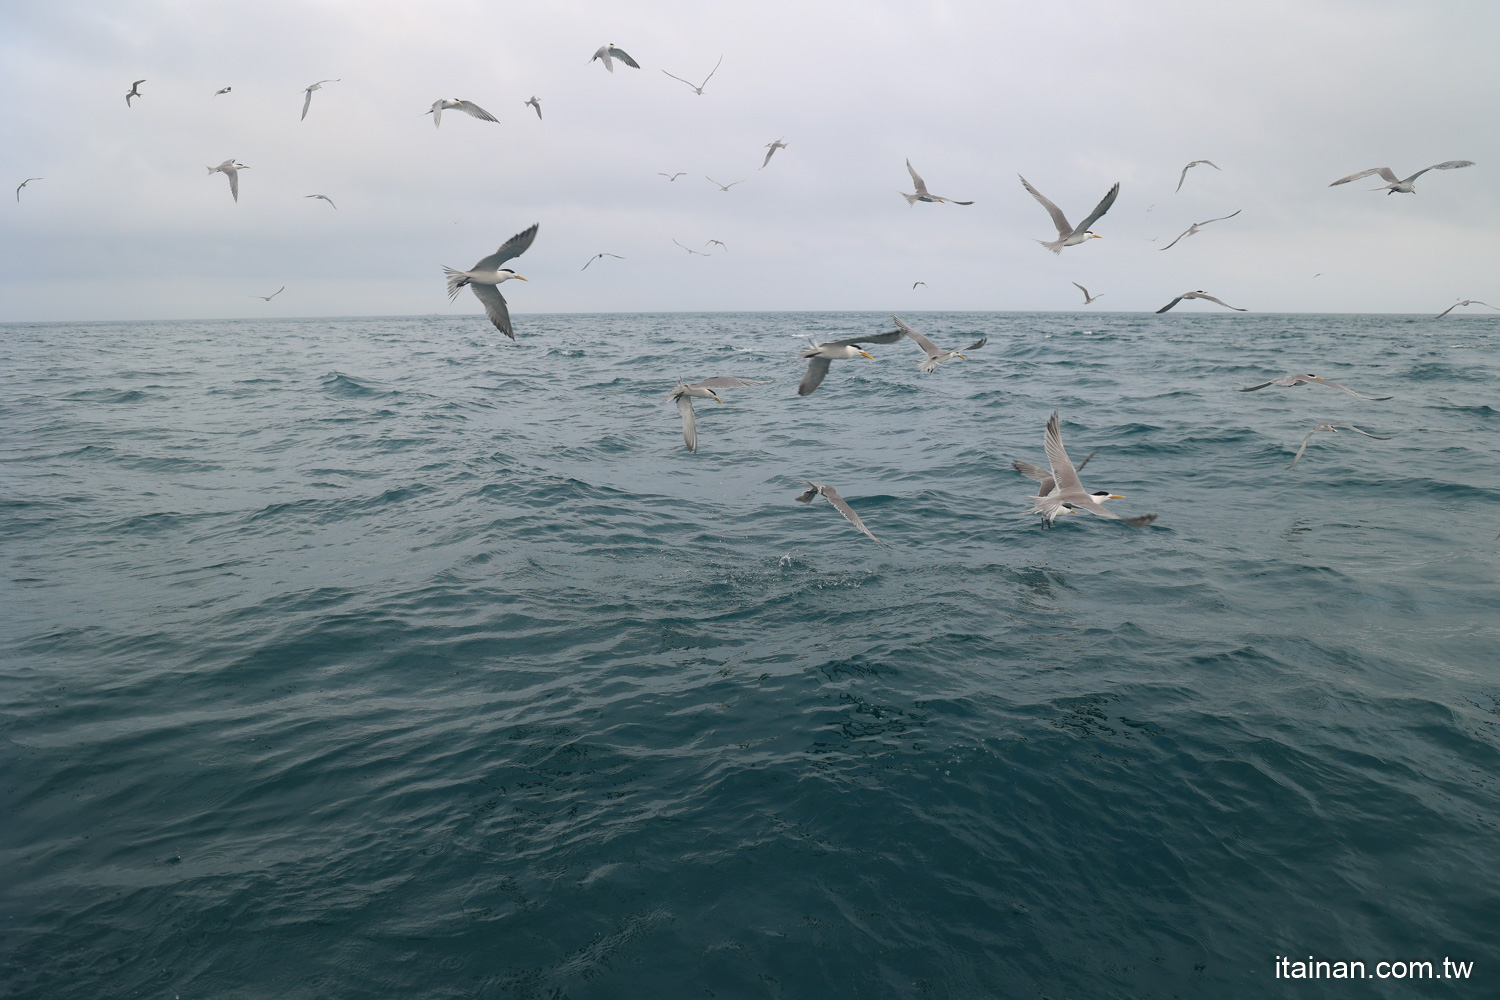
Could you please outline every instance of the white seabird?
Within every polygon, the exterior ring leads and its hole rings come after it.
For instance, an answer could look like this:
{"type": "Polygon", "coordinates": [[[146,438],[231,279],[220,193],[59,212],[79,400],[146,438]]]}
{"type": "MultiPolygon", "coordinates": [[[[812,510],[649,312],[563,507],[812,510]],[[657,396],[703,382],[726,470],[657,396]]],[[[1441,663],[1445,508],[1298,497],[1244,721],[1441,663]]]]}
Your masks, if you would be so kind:
{"type": "Polygon", "coordinates": [[[1176,190],[1179,193],[1188,170],[1198,165],[1208,165],[1217,170],[1222,170],[1217,165],[1207,160],[1201,159],[1190,161],[1182,170],[1176,190]]]}
{"type": "Polygon", "coordinates": [[[1244,392],[1256,391],[1269,386],[1292,387],[1307,384],[1323,385],[1334,388],[1359,398],[1374,401],[1390,400],[1392,396],[1372,397],[1361,394],[1340,384],[1313,374],[1288,374],[1248,387],[1238,390],[1244,392]]]}
{"type": "Polygon", "coordinates": [[[751,380],[733,377],[713,377],[690,384],[680,381],[667,398],[675,403],[681,415],[684,439],[687,449],[691,452],[697,451],[697,435],[695,415],[692,398],[710,398],[722,403],[715,390],[769,384],[763,380],[751,380]]]}
{"type": "Polygon", "coordinates": [[[127,103],[127,107],[131,107],[131,101],[133,97],[143,96],[138,89],[140,84],[147,81],[144,79],[134,81],[130,90],[125,96],[127,103]]]}
{"type": "Polygon", "coordinates": [[[1106,293],[1101,293],[1098,295],[1090,295],[1089,291],[1083,286],[1076,282],[1071,282],[1084,294],[1084,305],[1088,305],[1106,293]]]}
{"type": "Polygon", "coordinates": [[[1469,300],[1465,299],[1454,303],[1434,318],[1441,318],[1446,315],[1454,309],[1461,306],[1466,307],[1472,305],[1483,305],[1492,309],[1497,309],[1497,307],[1478,300],[1469,300]]]}
{"type": "Polygon", "coordinates": [[[768,151],[764,159],[761,170],[768,165],[771,158],[778,149],[787,148],[788,144],[779,139],[765,145],[768,151]]]}
{"type": "Polygon", "coordinates": [[[340,82],[340,78],[328,79],[318,81],[304,89],[305,95],[304,105],[300,120],[305,120],[307,114],[309,109],[312,95],[313,92],[322,88],[322,84],[329,82],[340,82]]]}
{"type": "Polygon", "coordinates": [[[961,351],[940,349],[926,337],[903,322],[899,317],[893,316],[893,321],[901,332],[915,343],[927,356],[926,360],[919,363],[917,367],[920,372],[929,373],[948,360],[968,360],[963,352],[976,350],[987,343],[987,337],[982,337],[961,351]]]}
{"type": "Polygon", "coordinates": [[[1326,432],[1337,433],[1339,428],[1349,429],[1377,440],[1390,440],[1390,437],[1376,435],[1366,432],[1351,424],[1341,423],[1319,423],[1306,435],[1294,459],[1286,468],[1290,469],[1298,463],[1305,452],[1313,435],[1319,432],[1326,432]]]}
{"type": "Polygon", "coordinates": [[[1383,187],[1371,190],[1385,190],[1387,194],[1400,193],[1414,193],[1414,181],[1429,170],[1450,170],[1474,165],[1474,161],[1462,160],[1450,160],[1427,167],[1404,179],[1399,179],[1389,167],[1380,167],[1367,169],[1332,182],[1329,186],[1338,186],[1376,173],[1388,183],[1383,187]]]}
{"type": "Polygon", "coordinates": [[[918,202],[935,203],[950,203],[960,205],[972,205],[973,201],[961,201],[933,195],[928,190],[923,179],[916,172],[907,157],[905,163],[908,171],[913,181],[915,189],[914,193],[910,194],[899,192],[908,202],[909,207],[918,202]]]}
{"type": "Polygon", "coordinates": [[[701,85],[695,85],[690,81],[682,78],[663,70],[661,71],[673,79],[686,84],[699,96],[703,96],[703,91],[710,79],[716,72],[722,62],[722,54],[715,67],[705,79],[701,85]]]}
{"type": "Polygon", "coordinates": [[[799,355],[799,359],[808,359],[808,367],[798,386],[798,395],[807,396],[814,392],[825,378],[832,360],[851,359],[857,357],[873,358],[874,357],[860,348],[860,344],[887,344],[896,342],[906,335],[901,329],[868,336],[848,338],[822,343],[809,337],[810,347],[803,350],[799,355]]]}
{"type": "Polygon", "coordinates": [[[629,67],[639,69],[639,64],[623,50],[617,47],[612,43],[608,43],[597,49],[590,61],[601,60],[604,66],[609,72],[613,72],[613,58],[617,58],[629,67]]]}
{"type": "Polygon", "coordinates": [[[1237,216],[1243,210],[1237,210],[1235,212],[1223,217],[1219,217],[1199,222],[1192,223],[1190,227],[1182,233],[1166,246],[1158,249],[1163,250],[1169,249],[1182,239],[1197,234],[1202,227],[1217,221],[1222,221],[1237,216]]]}
{"type": "Polygon", "coordinates": [[[469,271],[460,271],[444,266],[450,302],[457,296],[462,287],[469,286],[483,305],[487,316],[499,331],[514,341],[515,337],[505,301],[497,286],[510,279],[529,280],[511,270],[500,265],[524,253],[534,241],[540,224],[534,224],[503,243],[495,253],[483,258],[469,271]]]}
{"type": "Polygon", "coordinates": [[[476,104],[465,100],[453,98],[435,100],[429,110],[423,114],[433,114],[435,128],[440,127],[440,121],[443,110],[454,109],[461,111],[479,120],[498,123],[498,120],[476,104]]]}
{"type": "Polygon", "coordinates": [[[800,480],[810,487],[796,498],[799,502],[810,503],[815,496],[821,494],[855,527],[877,544],[884,544],[867,528],[863,522],[837,491],[832,486],[807,480],[800,480]]]}
{"type": "Polygon", "coordinates": [[[1058,239],[1054,241],[1036,240],[1053,254],[1060,254],[1063,248],[1083,244],[1088,238],[1103,238],[1089,231],[1089,227],[1105,214],[1117,198],[1119,191],[1119,182],[1115,183],[1096,207],[1077,227],[1072,226],[1059,208],[1039,192],[1023,176],[1018,175],[1025,189],[1048,211],[1058,231],[1058,239]]]}
{"type": "Polygon", "coordinates": [[[30,177],[25,180],[15,189],[16,199],[19,203],[20,191],[28,185],[31,181],[45,179],[42,177],[30,177]]]}
{"type": "Polygon", "coordinates": [[[1180,302],[1184,300],[1199,299],[1213,302],[1236,311],[1247,311],[1246,309],[1232,306],[1213,296],[1208,294],[1202,290],[1183,292],[1157,311],[1158,315],[1170,310],[1180,302]]]}
{"type": "Polygon", "coordinates": [[[238,170],[251,169],[246,165],[236,162],[234,158],[230,158],[219,165],[206,168],[210,176],[213,172],[222,172],[228,177],[230,189],[235,202],[238,198],[238,170]]]}
{"type": "Polygon", "coordinates": [[[330,197],[324,194],[312,194],[304,196],[304,198],[315,199],[320,199],[325,201],[337,211],[337,206],[330,197]]]}
{"type": "Polygon", "coordinates": [[[1029,513],[1041,514],[1047,526],[1061,513],[1084,511],[1103,518],[1121,520],[1133,526],[1144,526],[1153,522],[1157,515],[1150,514],[1129,518],[1123,518],[1105,509],[1103,505],[1106,500],[1123,498],[1123,495],[1101,490],[1090,492],[1084,490],[1078,477],[1076,469],[1068,458],[1060,436],[1059,412],[1054,410],[1046,426],[1044,444],[1049,461],[1054,489],[1030,498],[1034,505],[1029,513]]]}

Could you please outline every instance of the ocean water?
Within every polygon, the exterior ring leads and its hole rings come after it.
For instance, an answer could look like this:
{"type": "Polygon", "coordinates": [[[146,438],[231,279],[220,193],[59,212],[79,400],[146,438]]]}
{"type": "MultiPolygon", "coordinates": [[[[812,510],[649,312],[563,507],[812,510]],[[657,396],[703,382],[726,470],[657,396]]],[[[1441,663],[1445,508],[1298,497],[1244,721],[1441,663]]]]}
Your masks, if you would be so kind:
{"type": "Polygon", "coordinates": [[[1500,995],[1500,393],[1500,321],[1477,317],[1176,314],[929,314],[905,317],[944,347],[990,338],[971,358],[921,376],[911,344],[871,348],[876,360],[838,362],[816,395],[797,398],[800,342],[888,329],[882,314],[518,316],[516,344],[478,317],[0,326],[0,995],[29,998],[1168,997],[1475,997],[1500,995]],[[1042,531],[1011,459],[1043,463],[1042,428],[1054,407],[1086,485],[1125,494],[1111,509],[1160,516],[1146,529],[1075,514],[1042,531]],[[700,453],[688,454],[668,392],[678,375],[775,379],[698,405],[700,453]],[[1370,980],[1314,984],[1278,978],[1278,957],[1366,962],[1370,980]],[[834,484],[885,544],[865,540],[824,501],[795,503],[802,477],[834,484]],[[1475,962],[1469,980],[1374,979],[1376,962],[1475,962]],[[1390,402],[1368,402],[1319,386],[1234,390],[1291,371],[1313,371],[1390,402]],[[1296,469],[1284,467],[1318,421],[1345,421],[1391,440],[1319,433],[1296,469]]]}

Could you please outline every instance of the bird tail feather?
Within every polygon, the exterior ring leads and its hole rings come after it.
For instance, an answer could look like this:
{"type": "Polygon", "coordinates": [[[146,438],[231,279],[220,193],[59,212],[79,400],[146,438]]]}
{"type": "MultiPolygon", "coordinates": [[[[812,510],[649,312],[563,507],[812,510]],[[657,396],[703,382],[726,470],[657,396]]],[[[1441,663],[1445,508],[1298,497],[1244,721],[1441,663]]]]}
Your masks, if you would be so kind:
{"type": "Polygon", "coordinates": [[[447,276],[447,288],[450,301],[456,298],[462,288],[469,283],[469,277],[463,272],[444,266],[444,271],[447,276]]]}

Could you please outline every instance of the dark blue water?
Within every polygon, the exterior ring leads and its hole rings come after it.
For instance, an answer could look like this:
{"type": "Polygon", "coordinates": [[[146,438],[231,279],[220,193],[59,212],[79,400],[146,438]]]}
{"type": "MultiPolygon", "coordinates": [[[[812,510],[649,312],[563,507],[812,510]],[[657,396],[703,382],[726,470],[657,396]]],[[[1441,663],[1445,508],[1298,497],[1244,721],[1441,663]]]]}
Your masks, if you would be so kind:
{"type": "Polygon", "coordinates": [[[839,362],[814,397],[796,397],[798,339],[884,330],[885,315],[519,316],[513,345],[478,318],[0,326],[0,616],[0,992],[12,997],[1348,997],[1493,996],[1500,992],[1500,595],[1500,323],[1482,318],[953,314],[906,317],[946,347],[988,335],[988,346],[923,377],[911,344],[872,348],[876,361],[839,362]],[[1124,494],[1111,508],[1160,516],[1149,529],[1073,514],[1040,531],[1010,459],[1043,462],[1042,425],[1056,407],[1074,460],[1097,448],[1083,481],[1124,494]],[[1474,961],[1471,981],[1309,983],[1274,978],[1284,955],[1333,961],[1474,961]],[[699,405],[700,453],[686,453],[668,391],[678,375],[776,379],[699,405]],[[886,545],[869,543],[824,502],[795,503],[803,476],[836,485],[886,545]],[[1390,402],[1365,402],[1323,387],[1233,391],[1289,371],[1313,371],[1390,402]],[[1283,468],[1317,421],[1351,422],[1390,441],[1320,433],[1296,469],[1283,468]]]}

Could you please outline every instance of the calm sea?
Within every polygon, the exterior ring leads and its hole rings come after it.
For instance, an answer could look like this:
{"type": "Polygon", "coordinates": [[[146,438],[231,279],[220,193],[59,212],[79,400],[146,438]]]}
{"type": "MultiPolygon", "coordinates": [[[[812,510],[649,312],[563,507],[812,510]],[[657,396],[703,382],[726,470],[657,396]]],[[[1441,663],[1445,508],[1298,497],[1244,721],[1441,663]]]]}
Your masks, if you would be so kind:
{"type": "Polygon", "coordinates": [[[910,343],[870,349],[876,360],[837,362],[819,392],[798,398],[801,341],[887,330],[885,314],[518,315],[513,345],[479,317],[0,326],[0,994],[28,998],[187,998],[1475,997],[1500,995],[1500,357],[1497,319],[1197,314],[932,314],[904,316],[943,346],[988,345],[925,376],[910,343]],[[1054,408],[1087,486],[1125,494],[1111,509],[1160,515],[1147,529],[1075,514],[1042,531],[1011,459],[1043,463],[1042,428],[1054,408]],[[671,385],[718,374],[775,380],[698,403],[700,453],[684,450],[671,385]],[[1371,980],[1314,984],[1277,978],[1280,958],[1365,962],[1371,980]],[[795,503],[803,477],[833,484],[886,545],[865,540],[824,501],[795,503]],[[1234,390],[1292,371],[1318,373],[1390,402],[1367,402],[1321,386],[1234,390]],[[1373,978],[1380,962],[1433,962],[1437,982],[1373,978]],[[1377,436],[1317,434],[1296,469],[1284,467],[1320,421],[1350,422],[1377,436]],[[1475,963],[1470,981],[1442,980],[1444,959],[1475,963]]]}

